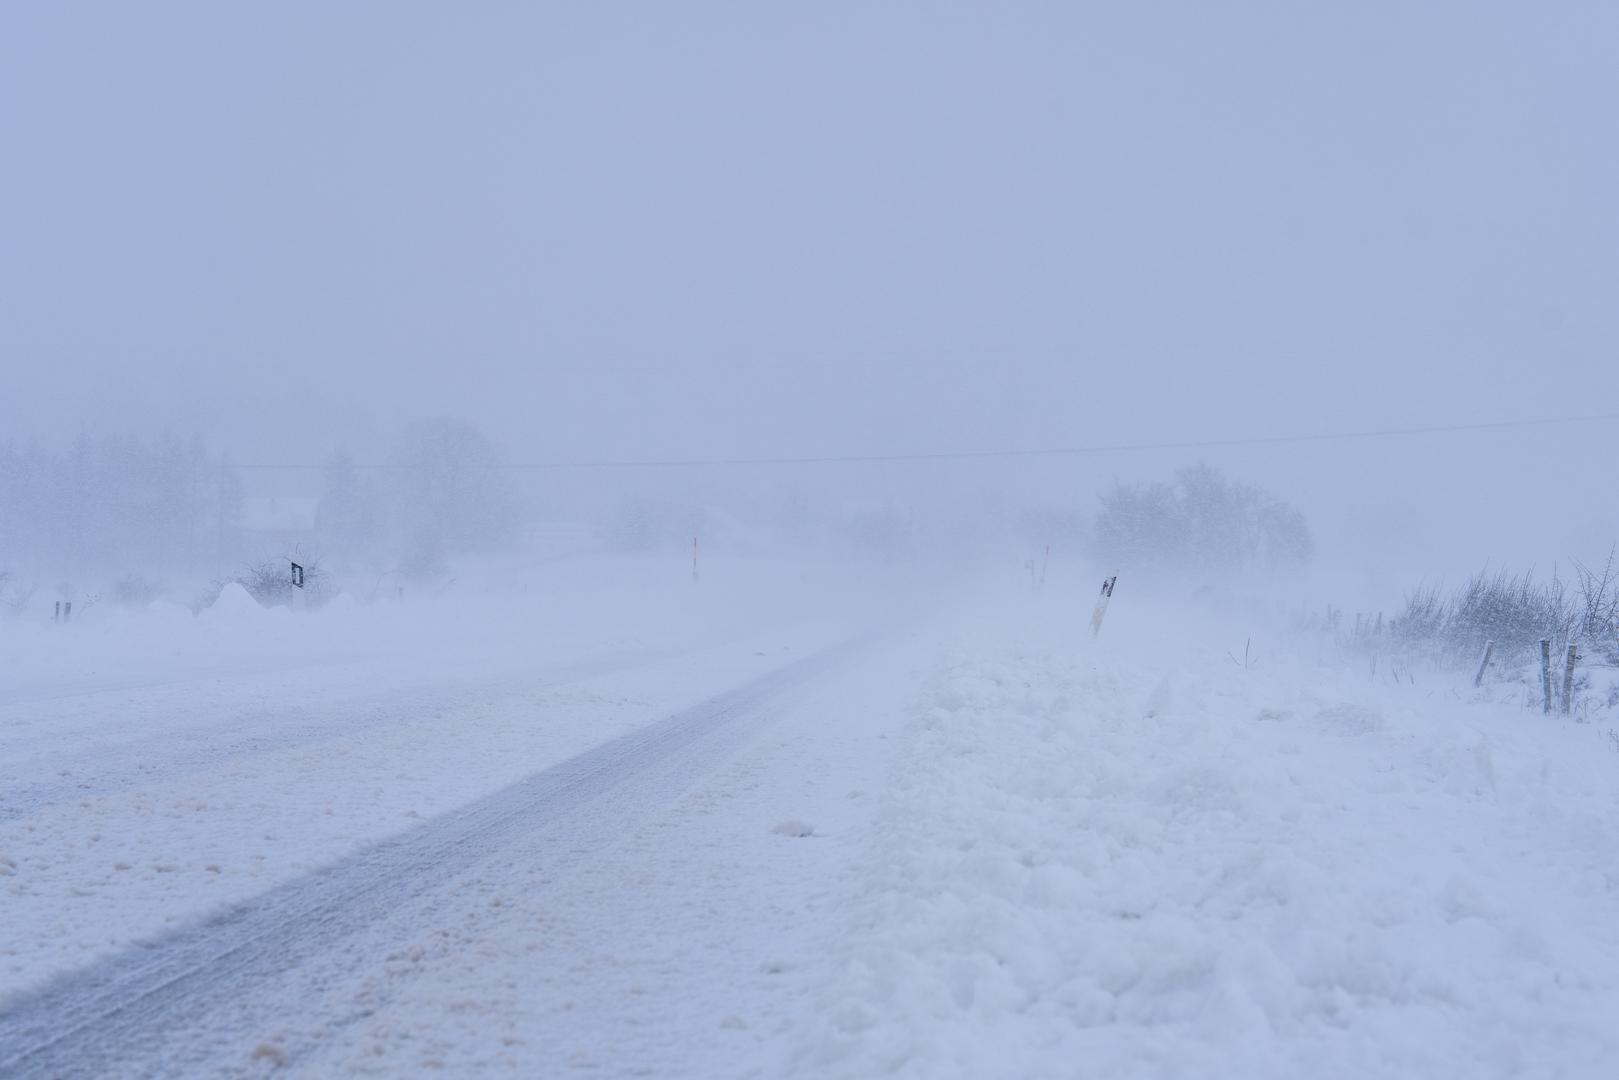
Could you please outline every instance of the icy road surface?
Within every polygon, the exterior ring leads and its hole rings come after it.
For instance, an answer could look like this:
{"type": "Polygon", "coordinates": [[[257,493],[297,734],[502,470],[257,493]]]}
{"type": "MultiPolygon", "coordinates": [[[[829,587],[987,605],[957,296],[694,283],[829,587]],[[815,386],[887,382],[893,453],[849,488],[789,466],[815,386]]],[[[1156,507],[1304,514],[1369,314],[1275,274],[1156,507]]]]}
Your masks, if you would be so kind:
{"type": "MultiPolygon", "coordinates": [[[[260,1061],[316,1067],[322,1055],[388,1070],[497,1060],[528,1040],[514,1032],[551,1029],[547,1058],[556,1068],[605,1060],[663,1072],[689,1055],[668,1042],[714,1039],[727,1029],[750,1041],[746,1020],[730,1014],[691,1026],[642,1024],[640,997],[684,961],[725,970],[731,979],[766,981],[784,958],[736,947],[744,929],[728,923],[697,933],[687,910],[697,897],[721,899],[726,855],[669,860],[682,843],[657,844],[657,825],[668,826],[684,792],[766,729],[790,697],[850,656],[843,647],[788,664],[677,715],[627,734],[364,852],[66,979],[9,1010],[0,1023],[0,1072],[17,1077],[199,1074],[260,1061]],[[506,1016],[512,1035],[457,1044],[438,1033],[418,1058],[388,1010],[422,991],[434,996],[440,1016],[511,1008],[552,1014],[552,1023],[529,1028],[506,1016]],[[664,916],[641,906],[655,896],[670,907],[664,916]],[[707,876],[697,889],[682,886],[683,875],[707,876]],[[626,899],[639,918],[625,921],[626,899]],[[662,941],[634,941],[651,931],[662,941]],[[393,1059],[403,1041],[408,1058],[393,1059]]],[[[791,920],[801,895],[767,901],[767,922],[791,920]]],[[[790,823],[775,838],[804,840],[790,823]]],[[[746,789],[747,758],[733,777],[746,789]]],[[[737,797],[722,784],[709,797],[737,797]]],[[[701,1014],[700,1003],[687,1000],[682,1011],[701,1014]]]]}

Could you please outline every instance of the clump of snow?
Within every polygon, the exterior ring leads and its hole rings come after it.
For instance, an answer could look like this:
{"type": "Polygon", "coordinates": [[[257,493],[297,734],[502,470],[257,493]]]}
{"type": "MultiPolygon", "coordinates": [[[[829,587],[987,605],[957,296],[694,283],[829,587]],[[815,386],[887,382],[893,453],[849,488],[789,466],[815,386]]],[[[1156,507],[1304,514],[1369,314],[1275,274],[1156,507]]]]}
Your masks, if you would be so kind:
{"type": "Polygon", "coordinates": [[[265,610],[239,582],[229,582],[224,585],[215,601],[201,614],[211,619],[238,620],[262,615],[265,610]]]}
{"type": "Polygon", "coordinates": [[[814,834],[814,826],[809,823],[797,820],[787,820],[776,825],[771,831],[775,834],[798,838],[808,837],[814,834]]]}
{"type": "Polygon", "coordinates": [[[264,1042],[255,1047],[250,1056],[251,1061],[266,1061],[277,1067],[284,1067],[289,1060],[286,1052],[283,1048],[268,1042],[264,1042]]]}

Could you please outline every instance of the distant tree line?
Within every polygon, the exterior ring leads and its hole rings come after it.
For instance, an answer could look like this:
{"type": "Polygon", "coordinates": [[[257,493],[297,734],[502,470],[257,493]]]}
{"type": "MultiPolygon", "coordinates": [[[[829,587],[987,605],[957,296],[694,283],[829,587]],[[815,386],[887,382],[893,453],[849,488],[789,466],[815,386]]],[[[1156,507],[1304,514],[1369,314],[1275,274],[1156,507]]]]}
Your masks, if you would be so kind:
{"type": "Polygon", "coordinates": [[[204,572],[246,582],[282,574],[288,554],[324,568],[323,587],[336,587],[331,571],[391,571],[422,578],[442,574],[449,558],[508,547],[518,536],[523,517],[519,501],[491,443],[475,426],[454,420],[434,419],[406,425],[382,459],[362,467],[349,453],[336,453],[325,466],[312,526],[254,531],[240,472],[199,438],[83,433],[65,448],[37,439],[22,443],[0,441],[0,574],[7,575],[9,596],[33,582],[92,578],[107,596],[139,605],[160,593],[162,581],[204,572]]]}
{"type": "Polygon", "coordinates": [[[89,566],[144,567],[160,570],[196,565],[215,556],[234,528],[242,507],[242,489],[237,473],[198,438],[186,440],[165,433],[149,440],[127,435],[93,435],[85,433],[64,450],[54,450],[40,439],[24,443],[0,442],[0,569],[56,572],[89,566]]]}

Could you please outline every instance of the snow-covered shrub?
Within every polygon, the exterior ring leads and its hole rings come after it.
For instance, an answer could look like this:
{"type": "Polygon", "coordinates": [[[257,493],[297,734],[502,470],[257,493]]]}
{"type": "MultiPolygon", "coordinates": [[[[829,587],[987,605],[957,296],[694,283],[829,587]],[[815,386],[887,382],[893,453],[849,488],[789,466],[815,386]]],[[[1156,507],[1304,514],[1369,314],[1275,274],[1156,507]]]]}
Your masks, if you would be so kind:
{"type": "Polygon", "coordinates": [[[1576,599],[1579,635],[1595,659],[1598,655],[1608,664],[1619,664],[1619,567],[1615,567],[1619,549],[1612,548],[1600,574],[1575,561],[1574,566],[1581,593],[1576,599]]]}
{"type": "Polygon", "coordinates": [[[1525,662],[1538,653],[1538,641],[1545,639],[1560,643],[1581,638],[1583,608],[1570,593],[1564,581],[1556,576],[1542,583],[1530,573],[1484,572],[1474,575],[1457,591],[1448,595],[1436,586],[1421,586],[1408,595],[1402,609],[1390,625],[1391,637],[1410,651],[1422,653],[1437,661],[1466,662],[1475,660],[1487,641],[1495,642],[1497,656],[1505,665],[1525,662]]]}
{"type": "MultiPolygon", "coordinates": [[[[215,582],[199,596],[193,606],[194,612],[210,608],[228,584],[239,584],[252,598],[265,607],[292,606],[294,590],[291,575],[291,560],[286,558],[270,558],[244,567],[232,576],[215,582]]],[[[336,595],[340,589],[317,557],[298,560],[304,571],[304,602],[311,608],[319,606],[336,595]]]]}
{"type": "Polygon", "coordinates": [[[1422,585],[1408,594],[1401,609],[1390,622],[1390,635],[1393,640],[1408,649],[1424,650],[1433,647],[1451,644],[1449,639],[1453,601],[1444,595],[1438,586],[1422,585]]]}

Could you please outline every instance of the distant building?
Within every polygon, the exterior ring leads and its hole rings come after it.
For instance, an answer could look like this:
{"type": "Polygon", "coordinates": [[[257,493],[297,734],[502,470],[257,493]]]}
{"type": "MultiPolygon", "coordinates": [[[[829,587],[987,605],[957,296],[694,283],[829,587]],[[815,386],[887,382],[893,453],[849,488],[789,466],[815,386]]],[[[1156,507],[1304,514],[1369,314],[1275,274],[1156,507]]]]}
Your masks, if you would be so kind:
{"type": "Polygon", "coordinates": [[[316,520],[319,498],[298,496],[249,496],[244,498],[238,528],[249,549],[284,554],[301,546],[312,547],[316,536],[316,520]]]}

